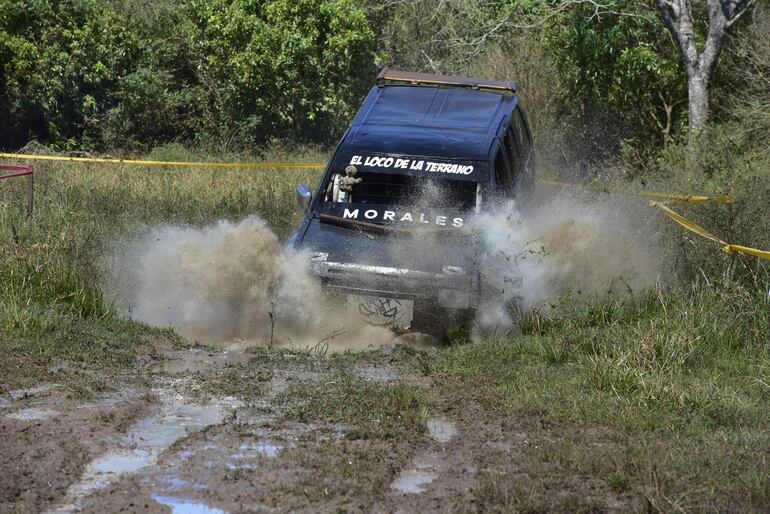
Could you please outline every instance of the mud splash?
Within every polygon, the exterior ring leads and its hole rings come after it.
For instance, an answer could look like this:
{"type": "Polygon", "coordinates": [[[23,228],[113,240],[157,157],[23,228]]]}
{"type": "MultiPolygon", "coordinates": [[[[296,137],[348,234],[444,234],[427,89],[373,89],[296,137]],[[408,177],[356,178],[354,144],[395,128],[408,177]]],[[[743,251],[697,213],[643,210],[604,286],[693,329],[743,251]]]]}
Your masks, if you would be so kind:
{"type": "Polygon", "coordinates": [[[250,217],[238,223],[222,221],[212,226],[202,228],[162,226],[152,229],[143,237],[128,244],[122,255],[115,259],[116,269],[110,275],[115,278],[108,287],[126,313],[136,320],[158,326],[172,326],[186,337],[220,341],[250,338],[269,338],[271,327],[279,326],[288,333],[299,332],[298,328],[307,325],[312,315],[311,307],[320,292],[314,283],[303,280],[310,262],[281,247],[277,238],[258,217],[250,217]]]}
{"type": "MultiPolygon", "coordinates": [[[[240,340],[329,351],[373,348],[402,341],[388,329],[363,325],[356,317],[342,309],[328,304],[318,281],[311,276],[309,256],[281,246],[276,236],[260,218],[253,216],[236,223],[223,221],[204,228],[159,226],[126,245],[113,260],[107,275],[113,278],[106,288],[129,317],[156,326],[170,326],[188,338],[211,342],[240,340]]],[[[485,250],[482,273],[484,295],[475,320],[474,335],[481,336],[513,332],[517,314],[534,309],[545,311],[561,301],[578,301],[606,294],[623,294],[655,285],[659,279],[662,259],[651,233],[644,230],[643,215],[629,210],[626,204],[608,197],[564,195],[536,198],[523,208],[513,201],[497,206],[467,222],[485,250]]],[[[408,256],[425,256],[420,265],[442,270],[441,262],[432,262],[446,255],[446,245],[430,230],[421,239],[417,255],[413,240],[391,242],[394,264],[408,256]]],[[[434,203],[437,192],[428,190],[419,201],[434,203]]]]}
{"type": "Polygon", "coordinates": [[[486,294],[478,311],[475,328],[478,334],[484,335],[504,333],[515,329],[515,318],[520,313],[535,310],[546,312],[561,304],[586,301],[608,295],[620,296],[654,286],[660,282],[663,268],[663,252],[643,211],[630,208],[620,199],[584,194],[562,194],[523,206],[511,201],[476,219],[474,223],[483,237],[488,256],[481,272],[486,294]]]}
{"type": "Polygon", "coordinates": [[[141,237],[125,243],[103,266],[107,281],[104,288],[124,314],[138,321],[161,327],[172,327],[185,337],[210,342],[242,341],[262,343],[271,342],[277,346],[312,348],[320,352],[375,348],[383,344],[394,344],[397,340],[393,332],[384,328],[364,325],[354,316],[325,302],[319,282],[311,277],[309,256],[281,247],[276,236],[261,219],[253,216],[236,223],[225,221],[204,228],[160,226],[150,230],[141,237]]]}

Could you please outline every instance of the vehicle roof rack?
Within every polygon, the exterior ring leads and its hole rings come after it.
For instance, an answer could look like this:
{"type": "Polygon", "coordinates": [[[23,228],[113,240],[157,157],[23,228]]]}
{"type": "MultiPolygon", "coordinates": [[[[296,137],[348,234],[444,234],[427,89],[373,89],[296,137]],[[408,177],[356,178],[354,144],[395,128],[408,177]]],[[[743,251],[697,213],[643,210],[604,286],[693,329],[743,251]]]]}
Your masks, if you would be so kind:
{"type": "Polygon", "coordinates": [[[385,68],[377,75],[376,82],[379,86],[389,82],[396,82],[407,83],[417,85],[423,84],[430,85],[445,85],[504,91],[515,93],[516,89],[515,83],[511,81],[497,81],[475,78],[456,76],[409,72],[393,70],[385,68]]]}

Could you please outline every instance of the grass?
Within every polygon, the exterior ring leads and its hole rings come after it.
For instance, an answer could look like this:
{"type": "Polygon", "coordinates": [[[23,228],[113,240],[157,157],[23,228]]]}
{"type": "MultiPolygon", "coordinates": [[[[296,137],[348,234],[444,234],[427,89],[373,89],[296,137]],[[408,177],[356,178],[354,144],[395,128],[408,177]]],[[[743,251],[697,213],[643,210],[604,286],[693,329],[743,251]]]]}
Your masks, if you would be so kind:
{"type": "Polygon", "coordinates": [[[446,388],[474,392],[491,408],[503,414],[539,418],[563,430],[564,435],[536,449],[539,459],[554,460],[564,467],[600,476],[617,491],[631,490],[641,495],[652,510],[732,508],[730,501],[739,501],[744,508],[770,506],[770,462],[760,457],[770,451],[770,328],[770,303],[764,290],[735,282],[698,286],[686,291],[649,291],[629,301],[611,300],[580,306],[555,318],[528,318],[521,323],[522,336],[510,339],[458,345],[441,352],[430,362],[429,370],[446,388]],[[589,442],[592,427],[611,429],[599,445],[589,442]]]}
{"type": "MultiPolygon", "coordinates": [[[[680,289],[651,291],[628,298],[585,303],[551,317],[532,316],[521,321],[521,336],[472,344],[456,344],[432,355],[419,352],[405,356],[435,380],[437,390],[474,395],[498,415],[536,418],[559,436],[528,449],[537,460],[598,477],[619,494],[637,494],[644,508],[654,511],[756,509],[770,506],[770,435],[770,303],[767,296],[767,268],[752,262],[750,271],[734,279],[705,267],[697,274],[714,278],[680,289]]],[[[148,341],[159,337],[179,341],[176,335],[119,318],[101,294],[99,263],[112,245],[157,223],[202,225],[220,219],[237,220],[256,212],[280,235],[286,237],[297,221],[293,190],[298,182],[316,183],[319,174],[315,171],[153,168],[61,163],[36,163],[36,210],[33,224],[24,222],[23,183],[0,182],[0,390],[53,380],[72,381],[75,387],[98,388],[107,384],[88,381],[89,371],[136,373],[136,356],[152,350],[148,341]],[[52,378],[49,368],[61,363],[70,371],[52,378]]],[[[306,355],[334,366],[333,378],[313,386],[293,385],[284,394],[290,406],[287,419],[349,426],[349,441],[403,441],[423,433],[426,410],[433,400],[424,389],[406,384],[373,384],[360,380],[350,369],[365,356],[306,355]]],[[[539,505],[528,492],[506,483],[506,475],[488,469],[480,474],[479,504],[523,510],[546,510],[554,504],[539,505]]],[[[270,378],[257,365],[282,356],[267,350],[255,352],[253,373],[248,364],[225,371],[210,387],[241,396],[247,383],[252,389],[246,400],[259,401],[270,378]]],[[[165,147],[147,157],[162,160],[211,160],[176,147],[165,147]]],[[[325,154],[307,150],[295,156],[267,155],[265,160],[325,161],[325,154]]],[[[591,499],[566,498],[563,509],[591,510],[591,499]]]]}
{"type": "Polygon", "coordinates": [[[331,379],[318,384],[295,386],[290,388],[285,394],[285,399],[293,404],[293,408],[286,414],[287,419],[294,419],[305,423],[312,422],[321,422],[329,424],[344,424],[350,426],[345,435],[346,439],[404,440],[424,433],[429,401],[426,393],[420,387],[403,383],[389,384],[380,384],[368,382],[345,372],[341,373],[331,379]]]}
{"type": "MultiPolygon", "coordinates": [[[[148,338],[156,336],[152,329],[118,319],[100,290],[99,261],[115,243],[159,222],[199,225],[221,219],[238,219],[257,212],[278,234],[286,236],[295,224],[297,214],[293,190],[299,182],[316,183],[319,173],[311,170],[216,168],[176,168],[49,162],[35,162],[35,215],[31,224],[24,221],[24,181],[0,181],[0,352],[16,373],[4,373],[0,387],[16,387],[32,371],[44,375],[47,368],[59,361],[124,368],[132,363],[132,357],[148,338]]],[[[174,145],[157,150],[147,157],[152,160],[217,161],[213,156],[195,154],[174,145]]],[[[292,154],[293,162],[323,162],[326,156],[312,149],[292,154]]],[[[276,150],[263,156],[268,161],[288,160],[284,152],[276,150]]]]}

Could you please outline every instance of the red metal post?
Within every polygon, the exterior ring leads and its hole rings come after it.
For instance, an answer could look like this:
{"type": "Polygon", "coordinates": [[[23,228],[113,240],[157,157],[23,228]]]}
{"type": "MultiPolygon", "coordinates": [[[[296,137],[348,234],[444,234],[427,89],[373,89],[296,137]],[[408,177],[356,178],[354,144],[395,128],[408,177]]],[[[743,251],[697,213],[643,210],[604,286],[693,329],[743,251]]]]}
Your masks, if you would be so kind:
{"type": "Polygon", "coordinates": [[[33,173],[33,169],[27,166],[11,165],[0,165],[0,171],[6,171],[11,172],[0,176],[0,180],[22,176],[27,176],[26,195],[27,193],[27,219],[31,221],[33,212],[33,196],[34,192],[33,173]]]}

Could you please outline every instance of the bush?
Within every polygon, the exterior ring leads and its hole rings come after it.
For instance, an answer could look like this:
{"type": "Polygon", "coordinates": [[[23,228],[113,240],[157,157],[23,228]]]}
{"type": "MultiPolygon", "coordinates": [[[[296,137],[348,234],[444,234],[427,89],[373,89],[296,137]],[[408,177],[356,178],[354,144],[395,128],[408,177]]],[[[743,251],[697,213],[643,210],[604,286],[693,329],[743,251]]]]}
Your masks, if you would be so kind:
{"type": "Polygon", "coordinates": [[[210,133],[218,133],[221,144],[234,139],[244,145],[259,144],[277,138],[330,143],[341,134],[371,83],[374,72],[373,62],[374,36],[362,11],[349,0],[271,0],[207,1],[193,0],[190,5],[191,15],[197,27],[193,50],[198,54],[201,80],[208,92],[208,101],[216,126],[209,127],[210,133]]]}
{"type": "Polygon", "coordinates": [[[65,0],[54,2],[35,0],[1,0],[0,5],[0,128],[3,148],[21,147],[31,137],[54,142],[68,148],[87,146],[99,140],[101,115],[112,102],[115,87],[130,68],[136,44],[135,35],[119,16],[96,0],[65,0]]]}
{"type": "Polygon", "coordinates": [[[51,3],[32,0],[0,0],[0,128],[4,148],[18,148],[32,138],[66,149],[113,149],[143,152],[156,145],[171,142],[194,144],[226,152],[261,145],[276,139],[330,144],[344,129],[374,77],[374,35],[362,10],[348,0],[241,0],[237,2],[189,0],[153,2],[145,6],[135,2],[112,5],[90,0],[67,0],[51,3]]]}

